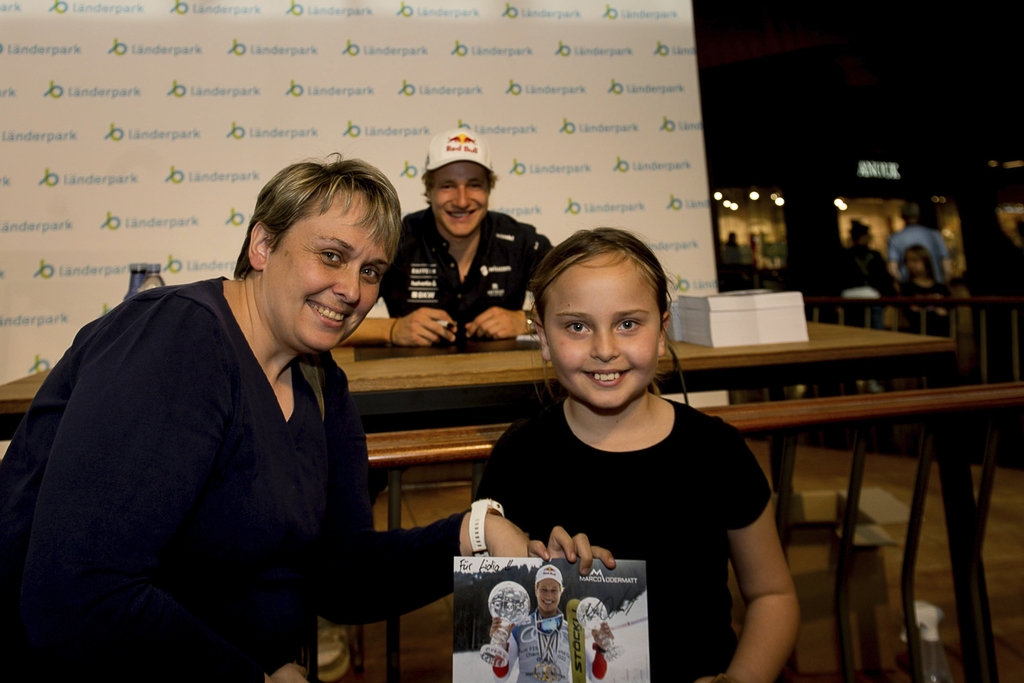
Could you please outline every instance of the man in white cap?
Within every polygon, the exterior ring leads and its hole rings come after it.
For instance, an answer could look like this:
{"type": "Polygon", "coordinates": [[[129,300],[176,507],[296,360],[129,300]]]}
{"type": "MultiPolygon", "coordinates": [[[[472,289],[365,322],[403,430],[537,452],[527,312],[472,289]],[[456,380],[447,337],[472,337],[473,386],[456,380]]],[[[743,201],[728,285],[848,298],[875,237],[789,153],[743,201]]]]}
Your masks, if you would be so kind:
{"type": "Polygon", "coordinates": [[[389,321],[366,321],[358,341],[382,341],[403,346],[427,346],[442,341],[455,342],[458,330],[468,338],[502,339],[532,332],[532,325],[523,306],[531,273],[551,247],[549,240],[534,229],[502,213],[488,211],[488,198],[496,180],[489,146],[482,136],[458,128],[432,138],[423,175],[428,208],[404,217],[405,232],[394,263],[385,274],[380,289],[391,317],[389,321]]]}

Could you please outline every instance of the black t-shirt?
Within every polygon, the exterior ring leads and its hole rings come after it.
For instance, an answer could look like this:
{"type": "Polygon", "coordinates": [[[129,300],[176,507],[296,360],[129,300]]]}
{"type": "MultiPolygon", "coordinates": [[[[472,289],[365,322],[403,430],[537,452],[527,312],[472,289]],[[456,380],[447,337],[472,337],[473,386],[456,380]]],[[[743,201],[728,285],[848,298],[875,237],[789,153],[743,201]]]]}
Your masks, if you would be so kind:
{"type": "Polygon", "coordinates": [[[728,530],[746,527],[758,518],[771,497],[767,480],[739,433],[720,420],[675,403],[675,425],[667,439],[649,448],[631,452],[602,452],[581,442],[568,427],[561,402],[544,410],[537,418],[515,422],[496,444],[477,494],[502,503],[507,517],[534,538],[546,541],[554,525],[561,525],[571,534],[586,532],[592,544],[608,548],[619,559],[646,559],[652,679],[690,681],[698,677],[724,672],[735,650],[736,639],[731,627],[731,597],[728,587],[728,530]]]}
{"type": "Polygon", "coordinates": [[[402,317],[422,307],[440,308],[446,311],[462,326],[493,306],[514,310],[522,309],[530,278],[536,266],[551,248],[551,243],[532,226],[518,222],[504,214],[488,211],[481,224],[481,237],[473,263],[464,282],[460,282],[457,264],[448,251],[449,243],[438,233],[433,212],[429,208],[406,216],[403,221],[404,235],[394,263],[385,274],[380,289],[391,317],[402,317]]]}

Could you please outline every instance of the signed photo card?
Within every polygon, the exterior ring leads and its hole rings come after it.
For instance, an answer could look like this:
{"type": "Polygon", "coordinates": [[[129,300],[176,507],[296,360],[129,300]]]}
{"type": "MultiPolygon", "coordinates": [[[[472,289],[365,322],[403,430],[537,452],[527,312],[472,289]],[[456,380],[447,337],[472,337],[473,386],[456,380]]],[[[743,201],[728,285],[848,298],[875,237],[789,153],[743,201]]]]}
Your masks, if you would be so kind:
{"type": "Polygon", "coordinates": [[[576,566],[562,560],[484,557],[454,558],[454,623],[453,680],[457,683],[564,681],[568,683],[644,682],[650,681],[645,561],[618,560],[614,571],[595,561],[591,574],[581,577],[576,566]]]}

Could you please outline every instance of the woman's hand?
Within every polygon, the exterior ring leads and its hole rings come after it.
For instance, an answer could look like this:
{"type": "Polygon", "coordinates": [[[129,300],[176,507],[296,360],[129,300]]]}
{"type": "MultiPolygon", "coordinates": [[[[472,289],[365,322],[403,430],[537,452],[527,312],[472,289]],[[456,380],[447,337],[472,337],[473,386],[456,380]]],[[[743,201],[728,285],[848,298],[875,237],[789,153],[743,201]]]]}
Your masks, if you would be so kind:
{"type": "Polygon", "coordinates": [[[271,675],[265,675],[265,683],[305,683],[307,673],[305,669],[294,663],[288,663],[281,667],[271,675]]]}
{"type": "Polygon", "coordinates": [[[607,567],[611,569],[615,568],[615,561],[611,552],[598,546],[591,546],[587,534],[580,533],[570,537],[564,528],[556,526],[552,531],[546,546],[539,540],[530,541],[529,548],[531,556],[549,560],[553,558],[563,558],[572,563],[579,561],[579,575],[586,575],[590,573],[594,559],[599,559],[607,567]]]}

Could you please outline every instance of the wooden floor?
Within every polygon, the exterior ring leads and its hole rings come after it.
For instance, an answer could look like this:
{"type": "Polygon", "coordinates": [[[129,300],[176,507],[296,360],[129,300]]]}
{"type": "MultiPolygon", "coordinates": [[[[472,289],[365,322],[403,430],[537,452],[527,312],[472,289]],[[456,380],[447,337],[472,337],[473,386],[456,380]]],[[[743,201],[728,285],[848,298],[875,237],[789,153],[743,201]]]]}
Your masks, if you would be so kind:
{"type": "MultiPolygon", "coordinates": [[[[999,677],[1002,682],[1024,681],[1024,493],[1024,470],[1000,469],[996,476],[992,507],[984,553],[999,677]]],[[[955,682],[963,683],[951,574],[937,472],[934,467],[926,509],[916,582],[917,598],[937,604],[947,614],[939,630],[948,654],[955,682]]],[[[401,679],[421,683],[451,681],[452,632],[452,609],[450,596],[402,618],[401,679]]],[[[403,526],[422,525],[469,507],[469,483],[452,486],[425,487],[407,491],[403,497],[403,526]]],[[[800,446],[794,481],[796,490],[845,489],[850,456],[842,451],[800,446]]],[[[880,486],[905,503],[910,502],[917,461],[907,457],[869,454],[864,486],[880,486]]],[[[351,671],[341,680],[348,682],[385,682],[384,623],[365,627],[366,668],[361,675],[351,671]]],[[[885,528],[902,545],[883,549],[894,621],[900,618],[899,580],[905,525],[890,525],[885,528]]],[[[838,675],[805,676],[787,670],[784,679],[798,683],[830,683],[841,680],[838,675]]],[[[865,681],[909,682],[909,677],[900,669],[861,678],[865,681]]],[[[378,528],[386,527],[386,494],[381,495],[374,510],[378,528]]],[[[762,465],[767,470],[767,448],[764,442],[749,442],[762,465]]],[[[898,658],[906,649],[898,640],[899,624],[891,623],[889,630],[898,658]]]]}

